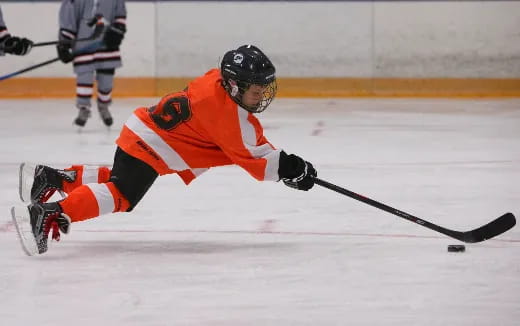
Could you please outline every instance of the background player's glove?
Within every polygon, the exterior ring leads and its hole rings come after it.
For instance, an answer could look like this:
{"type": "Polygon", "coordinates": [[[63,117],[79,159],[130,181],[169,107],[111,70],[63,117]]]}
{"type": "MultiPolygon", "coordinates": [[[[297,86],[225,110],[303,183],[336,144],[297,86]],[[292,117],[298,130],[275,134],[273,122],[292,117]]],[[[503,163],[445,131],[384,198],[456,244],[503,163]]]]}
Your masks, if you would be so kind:
{"type": "Polygon", "coordinates": [[[106,31],[103,40],[108,50],[118,50],[126,32],[126,25],[121,23],[115,23],[111,25],[110,25],[106,31]]]}
{"type": "Polygon", "coordinates": [[[314,186],[314,178],[317,177],[317,173],[312,164],[293,154],[288,155],[283,151],[281,151],[280,156],[278,172],[279,176],[286,186],[296,189],[307,191],[314,186]]]}
{"type": "Polygon", "coordinates": [[[14,36],[8,36],[4,43],[4,52],[16,55],[25,55],[29,53],[32,48],[33,44],[34,43],[30,40],[26,38],[22,38],[14,36]]]}
{"type": "Polygon", "coordinates": [[[60,40],[60,41],[57,45],[57,51],[59,59],[64,63],[68,63],[72,61],[74,57],[74,56],[72,52],[72,45],[69,40],[60,40]]]}

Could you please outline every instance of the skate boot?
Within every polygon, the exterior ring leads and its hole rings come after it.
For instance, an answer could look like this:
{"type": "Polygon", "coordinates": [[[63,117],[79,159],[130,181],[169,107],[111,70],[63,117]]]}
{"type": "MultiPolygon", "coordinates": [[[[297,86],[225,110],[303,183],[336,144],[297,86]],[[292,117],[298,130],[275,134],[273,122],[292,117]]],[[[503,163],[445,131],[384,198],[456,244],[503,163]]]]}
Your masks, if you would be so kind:
{"type": "Polygon", "coordinates": [[[78,117],[74,120],[74,124],[81,127],[85,126],[86,123],[91,114],[90,109],[87,107],[79,107],[79,112],[78,117]]]}
{"type": "Polygon", "coordinates": [[[75,181],[77,172],[75,171],[70,171],[54,169],[50,167],[42,165],[36,165],[34,179],[31,189],[31,202],[33,203],[37,202],[41,203],[45,202],[58,190],[64,198],[65,196],[62,190],[62,185],[64,181],[71,183],[75,181]]]}
{"type": "Polygon", "coordinates": [[[45,253],[48,249],[48,237],[51,230],[52,230],[52,239],[59,241],[60,239],[60,231],[65,234],[69,233],[71,221],[69,217],[63,213],[61,208],[57,202],[50,203],[46,203],[40,204],[41,203],[30,204],[28,207],[30,218],[30,224],[39,255],[45,253]]]}
{"type": "Polygon", "coordinates": [[[113,124],[113,119],[111,114],[108,108],[108,106],[103,105],[99,105],[98,108],[99,113],[101,118],[106,126],[109,127],[113,124]]]}

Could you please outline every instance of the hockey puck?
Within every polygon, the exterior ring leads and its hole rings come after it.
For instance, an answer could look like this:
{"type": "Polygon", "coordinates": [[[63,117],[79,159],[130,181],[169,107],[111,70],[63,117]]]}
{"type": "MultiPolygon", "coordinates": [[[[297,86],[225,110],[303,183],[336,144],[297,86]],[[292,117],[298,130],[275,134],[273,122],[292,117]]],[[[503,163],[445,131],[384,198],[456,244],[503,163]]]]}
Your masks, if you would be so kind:
{"type": "Polygon", "coordinates": [[[448,252],[464,252],[465,250],[465,246],[463,245],[448,245],[448,252]]]}

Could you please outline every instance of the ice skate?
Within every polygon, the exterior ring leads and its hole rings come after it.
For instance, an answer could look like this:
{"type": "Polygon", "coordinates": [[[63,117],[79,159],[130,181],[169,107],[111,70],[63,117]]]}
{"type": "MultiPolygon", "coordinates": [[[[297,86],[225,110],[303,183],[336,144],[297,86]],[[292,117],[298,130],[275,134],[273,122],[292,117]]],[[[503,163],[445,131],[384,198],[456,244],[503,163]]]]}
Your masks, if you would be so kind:
{"type": "Polygon", "coordinates": [[[52,229],[52,239],[60,241],[60,232],[67,234],[70,230],[70,226],[71,222],[69,217],[61,212],[63,211],[57,202],[39,204],[38,203],[32,204],[26,207],[20,206],[12,207],[11,212],[12,218],[21,242],[22,248],[26,254],[30,256],[45,253],[48,249],[48,237],[52,229]]]}
{"type": "Polygon", "coordinates": [[[113,119],[111,114],[108,108],[108,106],[101,106],[101,104],[98,108],[99,113],[102,120],[104,124],[108,127],[110,127],[113,123],[113,119]]]}
{"type": "Polygon", "coordinates": [[[38,202],[46,202],[57,190],[65,198],[65,195],[62,190],[63,181],[70,182],[74,182],[76,179],[76,171],[70,171],[54,169],[50,167],[42,165],[38,165],[33,169],[31,174],[31,167],[24,163],[20,164],[20,178],[19,189],[20,199],[24,202],[29,202],[33,203],[38,202]]]}
{"type": "Polygon", "coordinates": [[[91,112],[89,108],[87,107],[79,107],[79,111],[78,116],[74,121],[74,125],[75,124],[80,127],[84,127],[87,121],[91,114],[91,112]]]}

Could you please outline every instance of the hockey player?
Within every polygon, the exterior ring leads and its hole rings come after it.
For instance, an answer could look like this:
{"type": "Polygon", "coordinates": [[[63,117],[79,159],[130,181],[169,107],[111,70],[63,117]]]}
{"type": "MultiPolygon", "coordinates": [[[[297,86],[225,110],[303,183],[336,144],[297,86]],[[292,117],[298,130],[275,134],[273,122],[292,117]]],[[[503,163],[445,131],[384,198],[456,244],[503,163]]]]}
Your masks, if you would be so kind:
{"type": "Polygon", "coordinates": [[[2,11],[0,7],[0,55],[4,55],[4,53],[7,53],[15,55],[25,55],[29,53],[33,45],[32,41],[26,38],[22,38],[10,35],[10,34],[3,19],[2,11]]]}
{"type": "Polygon", "coordinates": [[[112,101],[111,94],[112,94],[115,69],[122,66],[119,48],[126,31],[126,8],[124,0],[62,0],[59,15],[59,43],[57,47],[58,56],[63,63],[73,62],[74,71],[76,75],[76,107],[80,110],[74,123],[83,128],[91,114],[91,98],[93,94],[94,79],[97,83],[97,107],[101,118],[106,126],[112,126],[113,120],[109,108],[112,101]],[[97,20],[97,24],[105,24],[105,31],[102,45],[96,46],[99,40],[79,41],[75,42],[75,40],[89,37],[92,33],[91,22],[97,20]]]}
{"type": "Polygon", "coordinates": [[[114,212],[130,212],[139,202],[159,175],[177,173],[187,186],[194,178],[212,167],[235,164],[243,168],[256,179],[262,181],[283,181],[287,186],[306,191],[313,187],[317,174],[312,164],[295,155],[276,148],[264,137],[262,125],[253,114],[264,111],[275,97],[276,89],[275,67],[264,53],[255,46],[245,45],[224,54],[220,69],[213,69],[189,83],[185,90],[165,95],[156,106],[137,108],[123,127],[118,140],[112,170],[106,167],[94,168],[83,166],[73,166],[62,171],[41,165],[37,166],[31,190],[31,204],[24,210],[31,230],[29,244],[35,250],[26,250],[29,254],[44,253],[47,249],[47,239],[51,230],[53,239],[59,239],[59,231],[68,233],[71,222],[77,222],[114,212]],[[45,202],[57,190],[67,193],[67,197],[57,202],[45,202]]]}

